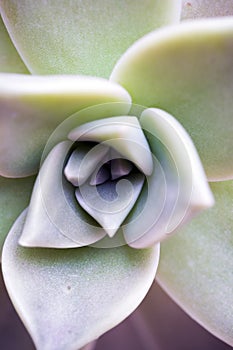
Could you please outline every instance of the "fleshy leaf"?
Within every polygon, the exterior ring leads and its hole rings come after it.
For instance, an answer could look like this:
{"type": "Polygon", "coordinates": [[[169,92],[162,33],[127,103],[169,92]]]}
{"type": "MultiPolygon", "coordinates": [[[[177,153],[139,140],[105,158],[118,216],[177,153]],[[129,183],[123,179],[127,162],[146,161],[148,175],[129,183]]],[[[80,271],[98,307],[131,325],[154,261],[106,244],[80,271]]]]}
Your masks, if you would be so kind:
{"type": "Polygon", "coordinates": [[[111,179],[110,170],[108,166],[107,165],[103,165],[102,167],[98,169],[92,174],[89,184],[92,186],[100,185],[111,179]]]}
{"type": "Polygon", "coordinates": [[[182,3],[182,14],[181,16],[182,20],[206,17],[233,16],[233,1],[231,0],[193,0],[189,1],[183,0],[182,3]]]}
{"type": "Polygon", "coordinates": [[[99,163],[107,153],[109,149],[109,147],[100,144],[96,147],[93,148],[93,144],[83,143],[78,143],[76,149],[72,153],[68,161],[64,170],[64,173],[68,181],[69,181],[75,186],[79,186],[83,184],[92,174],[95,169],[99,163]]]}
{"type": "Polygon", "coordinates": [[[136,165],[145,175],[151,175],[153,168],[152,159],[147,141],[142,131],[137,118],[132,116],[119,116],[96,121],[84,124],[71,131],[68,136],[72,141],[90,141],[101,142],[110,146],[116,150],[126,158],[136,165]]]}
{"type": "Polygon", "coordinates": [[[148,139],[154,160],[154,170],[152,175],[147,178],[147,187],[145,186],[135,206],[132,210],[129,216],[129,223],[123,226],[124,235],[127,243],[134,248],[144,248],[152,245],[168,237],[199,212],[213,205],[213,197],[208,185],[201,163],[196,150],[189,136],[179,122],[166,112],[156,109],[151,108],[144,111],[139,119],[144,132],[148,139]]]}
{"type": "Polygon", "coordinates": [[[0,153],[1,175],[8,177],[23,177],[34,173],[38,170],[40,158],[47,139],[54,130],[61,122],[72,114],[89,106],[111,102],[125,102],[125,113],[127,113],[129,108],[130,98],[127,92],[121,87],[106,80],[99,78],[76,76],[49,76],[45,77],[8,74],[0,74],[0,134],[1,144],[0,153]]]}
{"type": "Polygon", "coordinates": [[[232,346],[233,346],[233,335],[232,331],[233,323],[232,314],[233,292],[233,277],[232,273],[233,269],[233,226],[232,213],[233,181],[228,181],[210,184],[216,199],[216,205],[195,219],[179,233],[162,244],[161,253],[161,258],[159,268],[159,282],[171,297],[193,318],[215,335],[232,346]]]}
{"type": "Polygon", "coordinates": [[[11,40],[9,36],[2,20],[1,15],[0,16],[0,45],[1,49],[0,60],[0,72],[7,72],[27,74],[28,72],[27,68],[26,67],[22,61],[11,40]]]}
{"type": "Polygon", "coordinates": [[[83,74],[108,78],[114,65],[121,55],[133,42],[147,33],[161,26],[178,21],[180,16],[181,6],[181,0],[143,0],[130,1],[100,0],[96,1],[90,0],[63,0],[57,1],[51,0],[44,2],[40,1],[14,0],[2,0],[0,6],[2,15],[8,30],[18,50],[32,73],[41,74],[83,74]]]}
{"type": "Polygon", "coordinates": [[[171,26],[149,34],[133,45],[121,58],[114,69],[111,78],[124,86],[132,96],[133,102],[150,107],[156,107],[167,111],[180,121],[193,139],[205,168],[208,178],[213,181],[233,178],[233,159],[232,155],[233,143],[233,101],[232,97],[233,85],[233,17],[213,19],[185,22],[177,26],[171,26]]]}
{"type": "Polygon", "coordinates": [[[0,251],[6,236],[8,233],[13,223],[21,212],[27,207],[29,202],[33,186],[35,179],[34,177],[30,177],[22,179],[8,179],[0,176],[0,251]]]}
{"type": "Polygon", "coordinates": [[[128,175],[131,171],[133,167],[132,163],[129,161],[128,161],[125,159],[118,158],[111,161],[111,176],[113,180],[123,176],[128,175]]]}
{"type": "Polygon", "coordinates": [[[29,331],[38,350],[78,349],[95,339],[127,317],[139,304],[145,296],[154,279],[158,263],[159,249],[158,245],[150,249],[137,251],[126,246],[110,249],[83,248],[63,250],[23,248],[18,245],[18,240],[21,233],[25,217],[25,212],[16,222],[7,239],[4,247],[2,260],[4,277],[7,288],[15,307],[29,331]]]}
{"type": "Polygon", "coordinates": [[[126,179],[115,180],[115,181],[110,180],[96,187],[86,183],[75,191],[76,197],[79,203],[104,229],[110,237],[113,237],[128,214],[134,205],[141,191],[145,177],[142,173],[128,175],[126,179]]]}
{"type": "Polygon", "coordinates": [[[64,176],[64,167],[67,155],[72,145],[71,141],[64,141],[56,146],[50,153],[43,164],[38,176],[33,192],[27,216],[20,240],[20,245],[28,247],[41,247],[64,248],[78,247],[82,246],[89,245],[103,238],[106,234],[91,217],[87,215],[77,203],[74,196],[75,189],[66,180],[64,176]]]}

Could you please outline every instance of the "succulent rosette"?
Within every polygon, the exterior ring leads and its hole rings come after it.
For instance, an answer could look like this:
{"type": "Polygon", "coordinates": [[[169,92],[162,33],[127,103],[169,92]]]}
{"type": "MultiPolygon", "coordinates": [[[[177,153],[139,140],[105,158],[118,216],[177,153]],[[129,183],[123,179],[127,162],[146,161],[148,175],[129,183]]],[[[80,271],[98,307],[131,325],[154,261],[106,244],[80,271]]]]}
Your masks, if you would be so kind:
{"type": "Polygon", "coordinates": [[[11,298],[38,349],[75,349],[83,347],[126,318],[142,301],[154,280],[158,268],[158,281],[168,293],[194,318],[215,335],[232,345],[232,255],[233,101],[233,16],[233,1],[198,1],[184,2],[171,0],[155,1],[57,1],[1,0],[0,73],[0,182],[2,265],[4,279],[11,298]],[[215,17],[196,20],[195,17],[215,17]]]}

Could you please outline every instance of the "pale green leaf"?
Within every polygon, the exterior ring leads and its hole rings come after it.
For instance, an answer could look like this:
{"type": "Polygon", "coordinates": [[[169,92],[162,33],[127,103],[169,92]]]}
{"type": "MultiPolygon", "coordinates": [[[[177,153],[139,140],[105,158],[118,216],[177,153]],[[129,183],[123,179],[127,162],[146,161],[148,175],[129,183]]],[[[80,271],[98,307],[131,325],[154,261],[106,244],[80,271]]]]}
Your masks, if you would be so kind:
{"type": "Polygon", "coordinates": [[[147,141],[141,129],[140,123],[136,117],[130,116],[120,116],[117,117],[94,121],[80,126],[70,132],[68,136],[72,141],[90,141],[99,142],[111,146],[125,158],[129,160],[137,166],[145,175],[149,175],[152,173],[153,167],[152,159],[150,149],[147,141]]]}
{"type": "Polygon", "coordinates": [[[64,248],[78,247],[82,246],[89,245],[103,238],[107,234],[90,216],[86,214],[78,204],[74,196],[75,188],[68,183],[64,176],[64,167],[68,153],[73,143],[69,141],[65,141],[55,146],[43,164],[36,181],[31,199],[27,216],[20,240],[20,244],[27,247],[41,247],[64,248]]]}
{"type": "Polygon", "coordinates": [[[179,233],[162,244],[161,255],[158,278],[160,283],[172,298],[192,317],[196,320],[208,330],[224,341],[233,346],[233,320],[232,316],[233,292],[233,218],[232,214],[233,204],[233,181],[225,181],[227,182],[214,183],[211,185],[216,201],[216,206],[203,213],[179,233]]]}
{"type": "Polygon", "coordinates": [[[139,119],[144,132],[148,140],[153,157],[154,165],[154,170],[152,175],[147,178],[147,185],[143,189],[136,204],[129,215],[129,222],[123,226],[124,235],[126,240],[129,245],[135,248],[144,248],[152,245],[166,238],[177,231],[183,225],[199,212],[213,205],[213,197],[208,185],[204,171],[196,150],[189,136],[179,122],[166,112],[156,109],[151,108],[144,111],[139,119]]]}
{"type": "Polygon", "coordinates": [[[0,6],[3,18],[14,43],[32,73],[41,74],[81,74],[106,77],[108,78],[114,65],[121,55],[133,42],[147,33],[161,26],[179,21],[181,6],[181,0],[105,0],[50,0],[46,1],[10,0],[2,0],[0,6]]]}
{"type": "Polygon", "coordinates": [[[1,50],[0,57],[0,72],[7,72],[27,74],[29,72],[28,71],[15,48],[10,38],[2,20],[1,15],[0,16],[0,46],[1,50]]]}
{"type": "MultiPolygon", "coordinates": [[[[125,102],[125,107],[119,107],[119,112],[127,113],[129,109],[130,98],[127,92],[121,87],[101,78],[78,76],[32,76],[9,74],[0,74],[0,137],[1,141],[0,152],[0,174],[7,177],[22,177],[35,173],[38,169],[41,156],[44,147],[49,136],[61,122],[72,114],[85,108],[90,106],[112,102],[125,102]]],[[[112,113],[117,113],[118,106],[112,107],[112,113]]],[[[92,119],[96,118],[93,110],[92,119]]]]}
{"type": "Polygon", "coordinates": [[[186,1],[188,0],[182,0],[182,13],[181,18],[182,20],[206,17],[232,16],[233,14],[233,0],[192,0],[186,1]]]}
{"type": "Polygon", "coordinates": [[[33,185],[35,178],[33,177],[29,177],[21,179],[8,179],[0,176],[0,251],[6,236],[10,229],[13,223],[21,212],[27,207],[29,202],[32,190],[33,185]]]}
{"type": "Polygon", "coordinates": [[[17,244],[24,222],[25,214],[22,214],[13,227],[5,243],[2,261],[4,278],[8,291],[15,306],[31,335],[38,350],[54,350],[71,349],[75,350],[95,339],[127,317],[135,309],[145,296],[154,279],[158,263],[159,247],[143,250],[135,250],[126,246],[110,249],[83,248],[63,250],[22,248],[17,244]]]}
{"type": "Polygon", "coordinates": [[[93,143],[80,142],[71,154],[64,169],[64,173],[68,181],[72,183],[73,185],[77,187],[81,185],[87,181],[87,180],[92,174],[98,165],[106,155],[109,149],[107,146],[99,144],[94,148],[93,143]]]}
{"type": "Polygon", "coordinates": [[[232,155],[233,143],[233,100],[232,96],[233,86],[233,16],[228,18],[210,19],[198,21],[184,22],[178,26],[171,26],[151,33],[140,40],[127,51],[118,62],[112,73],[111,80],[116,81],[126,88],[132,96],[133,102],[147,106],[161,108],[168,112],[178,119],[188,132],[193,140],[199,153],[209,179],[213,181],[233,178],[233,159],[232,155]]]}

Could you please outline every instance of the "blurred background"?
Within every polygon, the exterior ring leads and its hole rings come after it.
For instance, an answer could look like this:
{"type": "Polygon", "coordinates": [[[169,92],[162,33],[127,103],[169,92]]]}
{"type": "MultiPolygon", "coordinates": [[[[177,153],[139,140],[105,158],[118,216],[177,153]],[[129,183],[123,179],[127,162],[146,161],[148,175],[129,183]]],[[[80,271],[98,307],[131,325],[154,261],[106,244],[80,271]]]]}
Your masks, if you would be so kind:
{"type": "MultiPolygon", "coordinates": [[[[230,350],[232,348],[219,340],[206,331],[182,311],[161,289],[155,281],[143,303],[140,306],[129,318],[114,329],[107,333],[98,340],[95,350],[194,350],[230,350]]],[[[0,278],[0,350],[36,350],[23,325],[15,312],[6,292],[1,275],[0,278]]]]}

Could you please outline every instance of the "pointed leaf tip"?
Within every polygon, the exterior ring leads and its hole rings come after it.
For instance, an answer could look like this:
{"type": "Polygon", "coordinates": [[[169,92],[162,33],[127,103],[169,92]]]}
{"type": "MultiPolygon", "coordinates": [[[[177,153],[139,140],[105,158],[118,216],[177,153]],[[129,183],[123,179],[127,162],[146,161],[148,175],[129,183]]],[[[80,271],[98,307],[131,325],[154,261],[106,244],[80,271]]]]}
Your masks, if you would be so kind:
{"type": "Polygon", "coordinates": [[[143,174],[138,173],[138,174],[129,174],[126,179],[119,179],[114,181],[110,180],[96,187],[87,183],[75,190],[75,195],[80,205],[100,224],[110,237],[113,237],[120,227],[122,223],[129,213],[137,200],[143,186],[144,180],[145,178],[143,174]]]}
{"type": "Polygon", "coordinates": [[[176,232],[179,227],[189,220],[199,212],[213,205],[214,201],[213,196],[209,187],[203,168],[196,150],[189,136],[180,123],[170,115],[164,111],[152,108],[144,111],[140,118],[140,122],[150,145],[154,163],[154,171],[152,175],[147,178],[147,185],[142,191],[136,204],[129,215],[129,222],[123,227],[125,238],[128,244],[135,248],[141,248],[150,246],[157,242],[169,237],[171,234],[176,232]]]}
{"type": "Polygon", "coordinates": [[[37,349],[50,350],[75,349],[80,348],[98,337],[108,330],[112,328],[133,312],[145,296],[154,279],[158,263],[159,251],[158,245],[150,249],[137,251],[126,246],[110,249],[80,248],[67,250],[23,248],[18,245],[18,240],[22,231],[26,213],[23,213],[17,221],[9,234],[4,247],[2,263],[4,279],[10,296],[20,316],[24,322],[34,341],[37,349]]]}

